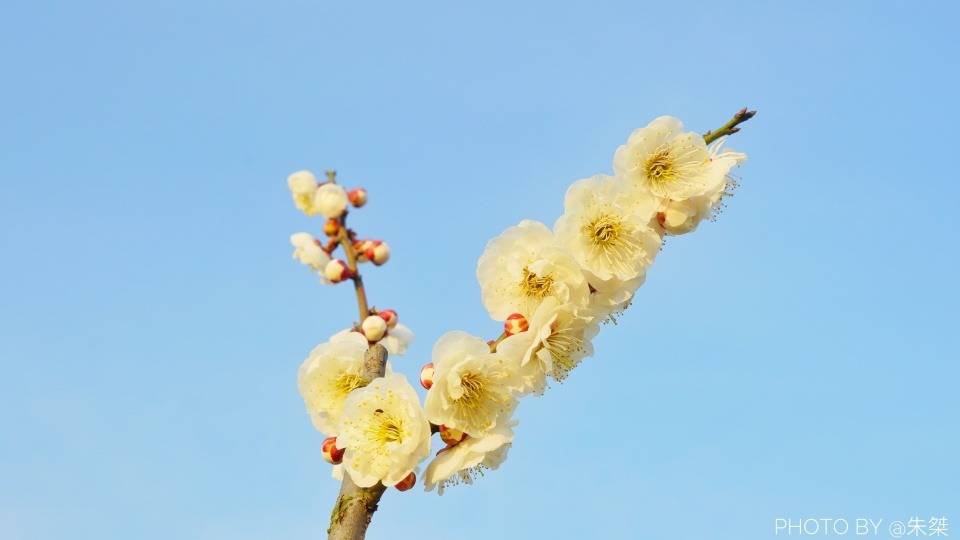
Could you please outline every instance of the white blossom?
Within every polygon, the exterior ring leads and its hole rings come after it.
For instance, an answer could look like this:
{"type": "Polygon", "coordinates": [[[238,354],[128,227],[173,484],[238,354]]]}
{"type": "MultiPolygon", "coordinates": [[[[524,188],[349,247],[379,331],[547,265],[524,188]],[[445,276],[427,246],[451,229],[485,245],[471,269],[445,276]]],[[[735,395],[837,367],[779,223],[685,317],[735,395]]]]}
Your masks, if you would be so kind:
{"type": "Polygon", "coordinates": [[[516,405],[515,389],[521,386],[518,370],[518,362],[504,354],[492,353],[484,340],[460,331],[452,331],[442,336],[435,344],[432,355],[434,370],[433,384],[428,392],[424,407],[428,418],[432,423],[461,431],[471,436],[480,437],[508,419],[516,405]]]}
{"type": "Polygon", "coordinates": [[[554,297],[562,303],[569,303],[582,306],[586,304],[589,292],[587,282],[577,262],[556,243],[553,233],[540,222],[525,220],[516,226],[509,228],[488,243],[478,262],[477,275],[481,287],[482,299],[485,307],[493,319],[502,321],[512,314],[517,312],[529,317],[546,297],[554,297]]]}
{"type": "Polygon", "coordinates": [[[467,438],[453,446],[449,446],[441,450],[428,466],[424,474],[425,491],[432,491],[436,486],[441,496],[447,487],[461,483],[471,484],[476,477],[483,474],[484,470],[497,469],[505,459],[514,436],[512,429],[514,422],[499,425],[483,436],[467,438]]]}
{"type": "Polygon", "coordinates": [[[308,170],[300,170],[289,175],[287,181],[295,206],[309,216],[316,215],[320,210],[315,206],[315,196],[318,189],[318,183],[314,174],[308,170]]]}
{"type": "Polygon", "coordinates": [[[308,266],[322,276],[324,268],[330,261],[330,256],[320,246],[316,238],[308,233],[302,232],[291,235],[290,240],[291,245],[294,247],[293,258],[308,266]]]}
{"type": "Polygon", "coordinates": [[[623,178],[631,185],[650,192],[659,198],[674,201],[681,201],[715,191],[718,185],[724,182],[731,168],[741,160],[743,155],[733,152],[720,152],[712,156],[701,134],[691,132],[684,132],[682,123],[678,119],[662,115],[646,126],[633,132],[626,143],[618,148],[614,157],[614,168],[616,175],[623,178]]]}
{"type": "MultiPolygon", "coordinates": [[[[702,220],[711,218],[715,213],[722,199],[731,192],[735,182],[727,175],[719,182],[702,194],[681,201],[677,201],[668,199],[663,201],[659,210],[656,223],[668,234],[675,235],[684,234],[695,230],[702,220]]],[[[712,160],[724,161],[732,166],[738,165],[746,160],[746,155],[730,150],[721,150],[725,138],[720,138],[708,147],[712,160]]]]}
{"type": "Polygon", "coordinates": [[[571,304],[560,304],[551,297],[542,303],[530,319],[528,330],[508,337],[498,345],[497,352],[517,359],[520,365],[521,384],[519,391],[523,393],[533,392],[539,394],[545,390],[547,376],[561,383],[583,358],[592,354],[591,339],[597,334],[597,320],[571,304]]]}
{"type": "Polygon", "coordinates": [[[565,213],[557,220],[554,229],[558,241],[573,257],[585,272],[592,288],[608,290],[603,283],[614,279],[621,282],[634,279],[643,274],[647,266],[651,264],[660,248],[661,239],[658,233],[649,226],[657,208],[658,201],[643,190],[631,189],[609,176],[598,175],[591,178],[580,180],[571,185],[566,194],[564,204],[565,213]]]}
{"type": "Polygon", "coordinates": [[[326,183],[319,187],[315,193],[314,204],[319,213],[328,218],[339,218],[343,213],[348,203],[348,198],[346,192],[342,186],[334,183],[326,183]]]}
{"type": "Polygon", "coordinates": [[[370,487],[380,482],[385,486],[393,486],[405,478],[430,452],[431,429],[422,409],[416,392],[401,374],[388,374],[351,393],[345,403],[337,445],[345,448],[343,460],[344,469],[358,487],[370,487]]]}
{"type": "Polygon", "coordinates": [[[354,390],[366,384],[363,368],[364,355],[368,347],[366,340],[357,333],[333,336],[330,341],[314,348],[298,370],[298,388],[304,400],[307,410],[316,429],[330,436],[337,436],[339,422],[347,396],[354,390]]]}

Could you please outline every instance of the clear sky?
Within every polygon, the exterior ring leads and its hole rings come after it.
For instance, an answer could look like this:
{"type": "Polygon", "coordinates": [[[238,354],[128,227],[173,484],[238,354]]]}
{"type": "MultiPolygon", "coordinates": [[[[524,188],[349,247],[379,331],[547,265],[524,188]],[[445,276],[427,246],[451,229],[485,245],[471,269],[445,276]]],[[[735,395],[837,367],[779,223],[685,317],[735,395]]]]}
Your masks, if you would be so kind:
{"type": "Polygon", "coordinates": [[[630,313],[598,336],[595,356],[545,397],[525,400],[510,460],[475,486],[435,493],[388,491],[375,518],[370,539],[606,538],[751,540],[774,538],[775,518],[950,518],[960,537],[957,236],[958,8],[947,2],[596,2],[366,3],[207,1],[140,2],[11,0],[0,20],[0,254],[0,538],[7,540],[323,538],[336,489],[295,386],[296,369],[310,349],[356,317],[349,287],[322,287],[290,256],[289,233],[321,227],[293,209],[284,180],[291,170],[337,168],[344,184],[366,186],[371,203],[352,218],[361,233],[390,241],[393,260],[366,274],[373,304],[397,309],[419,341],[394,367],[414,378],[438,336],[454,328],[493,338],[499,331],[481,306],[474,265],[488,239],[525,217],[553,223],[569,182],[611,169],[612,152],[635,128],[662,114],[676,115],[698,132],[716,127],[743,105],[760,111],[729,144],[750,154],[738,192],[719,221],[667,243],[630,313]]]}

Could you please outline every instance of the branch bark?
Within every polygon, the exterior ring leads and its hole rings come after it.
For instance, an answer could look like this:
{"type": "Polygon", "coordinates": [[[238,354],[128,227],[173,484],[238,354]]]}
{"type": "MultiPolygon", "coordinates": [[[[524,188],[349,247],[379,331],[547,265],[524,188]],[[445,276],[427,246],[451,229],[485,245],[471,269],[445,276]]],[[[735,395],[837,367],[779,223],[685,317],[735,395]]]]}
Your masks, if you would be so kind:
{"type": "MultiPolygon", "coordinates": [[[[344,473],[339,495],[332,511],[328,531],[328,540],[362,540],[371,521],[373,515],[386,488],[381,484],[366,488],[362,488],[353,483],[349,475],[344,473]]],[[[387,352],[383,346],[378,343],[369,348],[365,356],[364,369],[364,376],[369,381],[384,375],[387,356],[387,352]]]]}

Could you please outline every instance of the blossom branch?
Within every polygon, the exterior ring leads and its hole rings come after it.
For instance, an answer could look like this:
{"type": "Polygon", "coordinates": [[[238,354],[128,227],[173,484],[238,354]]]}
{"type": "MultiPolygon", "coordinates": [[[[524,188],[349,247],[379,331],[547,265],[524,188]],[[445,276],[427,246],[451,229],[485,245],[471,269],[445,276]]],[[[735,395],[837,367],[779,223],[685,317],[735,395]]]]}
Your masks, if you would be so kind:
{"type": "Polygon", "coordinates": [[[706,132],[703,136],[705,143],[709,145],[717,139],[724,136],[736,133],[741,129],[737,126],[745,122],[756,115],[756,110],[750,111],[745,107],[740,110],[726,123],[718,129],[706,132]]]}
{"type": "MultiPolygon", "coordinates": [[[[358,270],[358,258],[346,225],[347,212],[344,212],[340,218],[340,226],[337,238],[345,254],[357,297],[358,309],[361,323],[369,314],[369,309],[367,301],[366,294],[361,275],[358,270]]],[[[326,175],[328,183],[336,183],[336,170],[327,170],[326,175]]]]}
{"type": "MultiPolygon", "coordinates": [[[[382,483],[378,483],[371,487],[363,488],[357,486],[352,480],[349,474],[344,474],[339,495],[332,511],[328,531],[328,540],[362,540],[386,488],[382,483]]],[[[368,349],[364,359],[364,378],[370,381],[385,374],[387,351],[381,344],[375,344],[368,349]]]]}

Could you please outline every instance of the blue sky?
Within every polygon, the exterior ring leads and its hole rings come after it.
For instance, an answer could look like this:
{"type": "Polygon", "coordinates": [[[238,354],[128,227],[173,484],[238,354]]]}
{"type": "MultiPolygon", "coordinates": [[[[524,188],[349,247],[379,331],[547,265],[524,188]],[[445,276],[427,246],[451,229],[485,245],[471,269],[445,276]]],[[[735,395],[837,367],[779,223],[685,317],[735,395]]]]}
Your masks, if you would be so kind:
{"type": "Polygon", "coordinates": [[[698,132],[716,127],[745,104],[760,111],[729,144],[750,154],[738,192],[719,221],[667,243],[630,313],[596,339],[597,354],[559,388],[521,405],[516,441],[507,464],[472,487],[452,489],[445,495],[387,492],[368,538],[524,538],[773,539],[775,518],[832,517],[896,520],[944,514],[960,526],[958,390],[956,156],[957,8],[947,3],[802,2],[794,3],[487,2],[467,7],[450,3],[190,2],[61,2],[12,0],[0,21],[2,127],[0,131],[0,363],[0,539],[258,539],[323,537],[336,489],[296,390],[295,372],[308,350],[355,317],[350,289],[323,287],[290,258],[288,234],[321,226],[293,210],[284,180],[291,170],[337,168],[344,183],[368,188],[371,203],[353,219],[360,232],[390,241],[394,258],[366,275],[373,304],[397,309],[419,340],[394,366],[413,378],[439,335],[455,328],[490,337],[499,332],[481,305],[473,269],[487,239],[523,218],[554,221],[569,182],[611,169],[612,152],[635,128],[662,114],[676,115],[698,132]]]}

